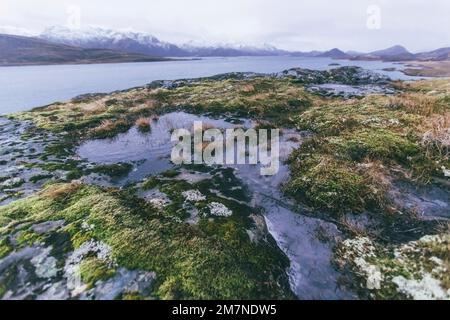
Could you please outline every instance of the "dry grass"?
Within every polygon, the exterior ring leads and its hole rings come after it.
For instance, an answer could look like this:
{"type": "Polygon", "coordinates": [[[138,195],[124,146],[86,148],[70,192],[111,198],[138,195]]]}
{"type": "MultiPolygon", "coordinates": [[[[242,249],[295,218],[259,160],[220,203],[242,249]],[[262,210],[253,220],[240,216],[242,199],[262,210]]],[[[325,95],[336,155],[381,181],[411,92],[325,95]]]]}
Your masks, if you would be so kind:
{"type": "Polygon", "coordinates": [[[41,195],[52,200],[59,200],[63,199],[69,195],[73,194],[77,191],[82,187],[82,183],[79,181],[74,181],[68,184],[59,184],[51,186],[42,191],[41,195]]]}
{"type": "Polygon", "coordinates": [[[341,227],[347,231],[352,237],[363,237],[367,236],[367,232],[365,227],[350,219],[346,217],[342,217],[339,222],[340,222],[341,227]]]}
{"type": "Polygon", "coordinates": [[[358,165],[359,170],[364,176],[366,180],[366,184],[370,191],[371,196],[371,200],[379,207],[390,208],[391,201],[387,195],[390,189],[392,191],[392,179],[388,168],[385,167],[381,161],[377,160],[365,159],[362,163],[358,165]]]}
{"type": "Polygon", "coordinates": [[[137,119],[135,123],[139,131],[145,133],[150,131],[151,129],[151,119],[147,118],[146,118],[140,117],[142,118],[137,119]]]}
{"type": "Polygon", "coordinates": [[[203,131],[206,131],[212,129],[216,129],[217,127],[211,123],[203,123],[203,131]]]}
{"type": "Polygon", "coordinates": [[[397,96],[390,97],[386,106],[387,108],[392,109],[402,109],[410,113],[416,114],[424,116],[430,116],[434,114],[442,112],[442,105],[438,102],[438,98],[434,96],[415,93],[410,93],[397,96]]]}
{"type": "Polygon", "coordinates": [[[247,93],[251,93],[255,92],[255,87],[251,84],[244,84],[246,85],[242,85],[240,89],[240,92],[247,93]]]}
{"type": "Polygon", "coordinates": [[[422,129],[424,132],[422,140],[422,144],[426,149],[428,153],[436,151],[443,157],[450,157],[450,113],[447,113],[443,115],[436,115],[425,120],[422,129]]]}
{"type": "Polygon", "coordinates": [[[115,121],[109,120],[105,120],[97,127],[92,130],[93,135],[99,137],[107,137],[114,136],[118,132],[124,131],[125,128],[129,127],[129,126],[128,122],[124,119],[119,119],[115,121]]]}
{"type": "Polygon", "coordinates": [[[107,108],[103,102],[104,101],[94,101],[94,102],[81,105],[82,106],[78,106],[81,112],[82,112],[89,115],[96,115],[101,114],[107,111],[107,108]]]}

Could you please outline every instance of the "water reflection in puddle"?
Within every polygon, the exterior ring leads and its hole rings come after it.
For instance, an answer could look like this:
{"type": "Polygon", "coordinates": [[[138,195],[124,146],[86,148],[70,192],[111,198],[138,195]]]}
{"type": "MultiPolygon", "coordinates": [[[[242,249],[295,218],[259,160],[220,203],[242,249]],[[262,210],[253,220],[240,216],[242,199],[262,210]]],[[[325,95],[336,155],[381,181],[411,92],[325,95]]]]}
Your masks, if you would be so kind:
{"type": "MultiPolygon", "coordinates": [[[[338,280],[339,274],[332,265],[331,261],[333,245],[333,241],[324,241],[323,237],[333,239],[340,235],[335,225],[316,219],[303,216],[290,210],[288,206],[282,204],[290,202],[283,198],[279,188],[281,183],[287,181],[289,174],[288,167],[281,162],[279,174],[272,176],[260,176],[260,165],[239,165],[233,166],[236,176],[246,184],[253,195],[253,205],[264,208],[266,220],[269,230],[281,249],[289,258],[291,262],[289,273],[291,288],[300,299],[333,299],[354,298],[353,293],[338,288],[338,280]]],[[[170,156],[172,148],[171,133],[173,129],[182,128],[191,129],[194,121],[201,121],[213,127],[224,129],[233,128],[235,125],[222,119],[215,119],[204,116],[198,116],[181,112],[162,115],[159,120],[153,123],[151,134],[140,134],[136,128],[111,140],[95,140],[89,141],[80,146],[78,153],[81,157],[95,163],[110,164],[122,162],[135,162],[136,168],[125,180],[119,183],[139,181],[150,175],[158,174],[171,168],[170,156]]],[[[280,159],[285,161],[293,149],[297,147],[301,138],[299,134],[292,130],[284,129],[280,139],[280,159]]],[[[252,126],[252,122],[247,120],[241,125],[248,128],[252,126]]],[[[185,178],[189,181],[190,175],[186,173],[185,178]]]]}
{"type": "MultiPolygon", "coordinates": [[[[81,145],[78,151],[79,156],[95,163],[110,164],[125,162],[135,162],[137,168],[126,178],[126,182],[136,182],[150,175],[161,173],[171,168],[170,156],[173,145],[171,141],[171,132],[175,129],[179,129],[184,128],[189,130],[192,128],[195,121],[201,121],[206,125],[221,129],[227,129],[235,127],[235,125],[222,119],[213,119],[208,117],[195,115],[182,112],[175,112],[161,116],[157,121],[153,121],[151,125],[151,132],[147,134],[141,133],[134,127],[126,133],[118,135],[115,139],[95,140],[89,141],[81,145]]],[[[251,126],[251,121],[244,121],[242,126],[247,127],[251,126]]]]}

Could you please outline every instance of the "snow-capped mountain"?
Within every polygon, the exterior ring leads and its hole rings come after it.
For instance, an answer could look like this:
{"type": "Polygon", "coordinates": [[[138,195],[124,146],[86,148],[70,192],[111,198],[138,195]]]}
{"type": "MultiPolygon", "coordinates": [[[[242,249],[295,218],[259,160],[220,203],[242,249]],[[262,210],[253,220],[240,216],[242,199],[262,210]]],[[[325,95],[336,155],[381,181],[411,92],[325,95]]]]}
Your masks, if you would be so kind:
{"type": "Polygon", "coordinates": [[[190,56],[201,56],[205,57],[214,56],[275,56],[279,55],[290,54],[286,51],[280,50],[273,46],[265,44],[261,46],[255,46],[240,44],[230,44],[230,43],[211,45],[196,45],[191,42],[180,46],[183,50],[187,51],[190,56]]]}
{"type": "Polygon", "coordinates": [[[170,43],[161,41],[152,35],[140,32],[130,31],[119,31],[96,27],[90,27],[79,29],[70,29],[66,27],[57,26],[46,29],[39,37],[48,41],[63,44],[87,48],[96,48],[116,50],[120,51],[158,56],[171,56],[175,57],[188,56],[245,56],[243,55],[258,56],[277,55],[286,54],[286,52],[269,45],[257,46],[252,46],[237,44],[222,44],[211,46],[199,44],[192,42],[180,46],[170,43]]]}
{"type": "Polygon", "coordinates": [[[71,29],[66,27],[55,26],[46,29],[39,37],[48,41],[86,48],[94,48],[116,50],[126,52],[144,54],[158,56],[178,56],[183,55],[183,50],[177,46],[166,42],[161,41],[151,35],[139,32],[129,31],[118,31],[97,27],[90,27],[79,29],[71,29]]]}
{"type": "Polygon", "coordinates": [[[10,26],[0,26],[0,34],[11,35],[23,36],[28,37],[33,37],[37,35],[38,33],[33,32],[28,30],[28,29],[21,28],[10,26]]]}

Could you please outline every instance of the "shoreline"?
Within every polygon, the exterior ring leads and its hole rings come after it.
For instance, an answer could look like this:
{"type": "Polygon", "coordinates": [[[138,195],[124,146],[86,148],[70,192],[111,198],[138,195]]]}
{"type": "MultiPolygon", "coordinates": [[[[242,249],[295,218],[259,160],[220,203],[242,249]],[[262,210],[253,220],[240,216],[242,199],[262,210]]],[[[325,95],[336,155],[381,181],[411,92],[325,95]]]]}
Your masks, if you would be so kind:
{"type": "Polygon", "coordinates": [[[406,75],[411,76],[421,76],[435,78],[443,78],[450,77],[450,61],[408,61],[403,63],[406,68],[401,71],[406,75]]]}

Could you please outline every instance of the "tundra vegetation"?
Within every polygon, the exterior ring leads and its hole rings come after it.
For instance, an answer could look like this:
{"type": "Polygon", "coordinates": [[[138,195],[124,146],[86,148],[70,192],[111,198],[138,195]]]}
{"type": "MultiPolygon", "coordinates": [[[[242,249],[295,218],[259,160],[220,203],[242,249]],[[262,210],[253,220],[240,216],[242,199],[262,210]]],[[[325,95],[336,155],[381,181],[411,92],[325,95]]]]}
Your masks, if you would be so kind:
{"type": "MultiPolygon", "coordinates": [[[[40,190],[26,198],[15,191],[26,181],[7,178],[1,181],[1,188],[14,190],[14,198],[22,198],[0,208],[0,259],[29,247],[52,247],[49,256],[55,258],[56,277],[64,277],[67,255],[91,241],[106,244],[111,251],[110,260],[91,254],[83,258],[77,268],[85,292],[117,275],[120,269],[154,272],[157,276],[147,290],[124,288],[117,298],[206,299],[293,298],[285,270],[290,264],[268,232],[259,210],[248,205],[250,201],[243,185],[228,169],[216,169],[199,166],[186,169],[207,174],[208,178],[198,182],[180,179],[180,167],[119,189],[95,185],[79,179],[90,173],[113,176],[125,176],[133,169],[132,164],[87,165],[75,157],[75,149],[83,141],[94,138],[112,138],[135,126],[142,132],[149,132],[158,115],[177,110],[223,118],[239,123],[239,118],[250,118],[264,127],[273,126],[294,128],[305,133],[300,147],[289,156],[290,178],[282,187],[286,195],[295,199],[298,212],[335,222],[347,238],[335,248],[335,263],[350,286],[363,298],[389,299],[414,298],[449,299],[449,245],[447,220],[425,219],[426,213],[407,206],[396,198],[401,183],[418,189],[433,187],[448,193],[450,186],[450,83],[447,79],[389,83],[391,94],[371,94],[353,97],[325,96],[307,89],[314,79],[301,79],[293,72],[282,76],[232,75],[203,79],[153,83],[145,87],[104,95],[91,95],[9,116],[12,120],[32,123],[35,131],[57,137],[46,141],[36,160],[23,164],[40,172],[28,180],[40,184],[40,190]],[[36,225],[49,221],[64,221],[57,229],[42,233],[33,231],[36,225]],[[160,195],[151,199],[141,196],[147,192],[160,195]],[[372,223],[358,223],[368,218],[372,223]]],[[[18,270],[13,268],[1,275],[0,296],[8,295],[18,270]]],[[[33,133],[23,134],[22,139],[32,139],[33,133]]]]}

